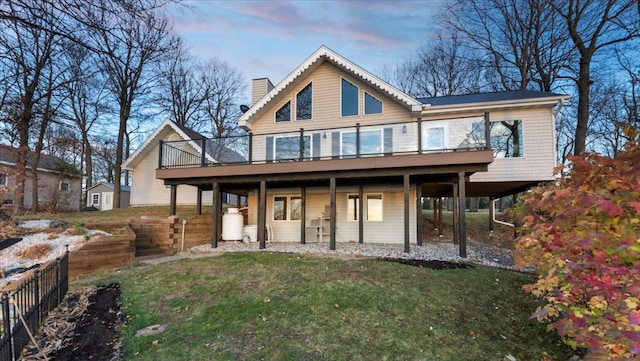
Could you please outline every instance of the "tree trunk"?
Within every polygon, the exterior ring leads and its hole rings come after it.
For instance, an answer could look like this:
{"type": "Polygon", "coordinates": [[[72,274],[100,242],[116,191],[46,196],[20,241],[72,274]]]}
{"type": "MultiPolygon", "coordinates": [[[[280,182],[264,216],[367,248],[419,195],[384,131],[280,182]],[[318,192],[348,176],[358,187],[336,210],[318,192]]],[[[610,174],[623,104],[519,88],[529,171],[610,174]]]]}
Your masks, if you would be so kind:
{"type": "Polygon", "coordinates": [[[589,117],[589,101],[591,80],[590,79],[590,71],[591,55],[582,55],[580,61],[579,77],[577,81],[578,93],[578,99],[577,118],[574,145],[574,155],[580,155],[585,151],[589,117]]]}

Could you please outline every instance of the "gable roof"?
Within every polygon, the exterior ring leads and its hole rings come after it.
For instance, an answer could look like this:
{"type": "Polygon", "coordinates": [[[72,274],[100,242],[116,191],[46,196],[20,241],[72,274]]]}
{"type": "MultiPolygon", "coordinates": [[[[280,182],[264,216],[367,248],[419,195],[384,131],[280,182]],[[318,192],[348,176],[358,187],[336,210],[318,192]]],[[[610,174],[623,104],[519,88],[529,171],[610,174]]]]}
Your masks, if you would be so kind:
{"type": "MultiPolygon", "coordinates": [[[[198,153],[202,152],[200,140],[207,138],[205,136],[187,127],[176,123],[169,119],[165,119],[151,134],[134,152],[130,157],[126,159],[122,166],[130,171],[132,167],[150,151],[151,147],[166,128],[173,130],[184,140],[188,141],[189,145],[198,153]]],[[[247,160],[236,152],[224,146],[221,152],[219,150],[220,159],[214,159],[210,152],[205,151],[205,155],[208,161],[215,163],[220,162],[243,162],[247,160]]],[[[217,148],[214,140],[210,140],[207,144],[207,149],[217,148]]]]}
{"type": "Polygon", "coordinates": [[[328,61],[347,72],[357,77],[371,86],[386,94],[414,112],[419,112],[422,108],[422,104],[416,99],[410,96],[340,55],[327,47],[323,45],[296,68],[261,99],[257,102],[238,119],[238,125],[242,127],[247,126],[249,120],[285,89],[296,80],[302,77],[314,69],[324,61],[328,61]]]}
{"type": "MultiPolygon", "coordinates": [[[[102,185],[107,187],[111,189],[115,189],[115,185],[113,183],[103,182],[99,182],[88,188],[87,187],[87,191],[91,190],[97,187],[102,185]]],[[[131,188],[130,186],[122,185],[121,186],[121,192],[130,192],[131,188]]]]}
{"type": "MultiPolygon", "coordinates": [[[[37,167],[38,170],[48,172],[61,174],[62,173],[69,177],[79,177],[77,169],[72,165],[61,158],[41,153],[40,156],[37,167]]],[[[17,163],[17,156],[18,148],[5,145],[0,145],[0,164],[15,166],[17,163]]],[[[27,155],[27,169],[31,169],[31,165],[35,152],[29,151],[27,155]]]]}

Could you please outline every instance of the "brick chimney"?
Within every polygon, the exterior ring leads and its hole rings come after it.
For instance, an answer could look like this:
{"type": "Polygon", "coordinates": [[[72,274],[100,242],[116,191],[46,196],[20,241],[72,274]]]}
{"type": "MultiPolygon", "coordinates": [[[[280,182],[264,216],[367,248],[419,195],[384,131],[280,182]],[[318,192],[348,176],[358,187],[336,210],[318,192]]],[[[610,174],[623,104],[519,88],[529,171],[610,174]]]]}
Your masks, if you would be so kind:
{"type": "Polygon", "coordinates": [[[251,104],[252,106],[256,103],[270,91],[275,87],[273,85],[268,78],[259,78],[252,80],[252,100],[251,104]]]}

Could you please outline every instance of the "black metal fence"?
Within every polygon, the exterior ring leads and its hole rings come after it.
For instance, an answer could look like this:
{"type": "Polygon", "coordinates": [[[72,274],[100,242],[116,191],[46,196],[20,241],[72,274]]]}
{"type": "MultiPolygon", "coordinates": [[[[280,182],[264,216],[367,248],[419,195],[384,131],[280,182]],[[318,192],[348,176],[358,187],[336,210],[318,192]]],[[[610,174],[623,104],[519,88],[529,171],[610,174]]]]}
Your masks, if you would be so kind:
{"type": "Polygon", "coordinates": [[[18,360],[23,349],[30,341],[29,333],[34,334],[48,312],[61,303],[68,289],[68,260],[69,254],[68,249],[64,255],[40,270],[35,270],[33,274],[18,286],[15,291],[9,292],[3,291],[0,303],[0,320],[2,324],[0,331],[0,361],[9,361],[18,360]]]}

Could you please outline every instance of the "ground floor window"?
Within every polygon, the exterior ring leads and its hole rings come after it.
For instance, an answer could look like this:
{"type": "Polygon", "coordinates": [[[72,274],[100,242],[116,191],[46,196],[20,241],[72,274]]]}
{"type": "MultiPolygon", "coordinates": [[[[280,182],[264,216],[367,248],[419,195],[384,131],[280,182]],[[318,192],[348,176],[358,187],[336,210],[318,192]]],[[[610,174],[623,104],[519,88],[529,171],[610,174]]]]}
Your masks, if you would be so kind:
{"type": "MultiPolygon", "coordinates": [[[[365,194],[364,211],[365,221],[383,221],[383,201],[382,194],[378,193],[373,193],[371,194],[365,194]]],[[[359,221],[359,195],[355,194],[349,194],[347,197],[347,221],[359,221]]]]}
{"type": "Polygon", "coordinates": [[[60,182],[60,191],[68,191],[70,190],[70,186],[69,183],[65,182],[60,182]]]}
{"type": "Polygon", "coordinates": [[[274,196],[273,207],[273,221],[299,221],[301,218],[301,196],[274,196]]]}
{"type": "Polygon", "coordinates": [[[93,194],[92,195],[92,201],[91,203],[93,206],[101,204],[100,203],[100,194],[95,193],[93,194]]]}
{"type": "Polygon", "coordinates": [[[6,173],[0,173],[0,186],[6,186],[7,184],[7,177],[6,173]]]}

